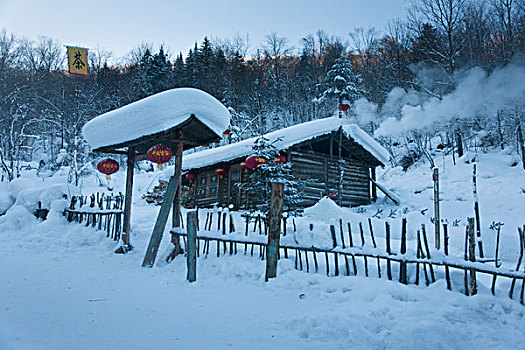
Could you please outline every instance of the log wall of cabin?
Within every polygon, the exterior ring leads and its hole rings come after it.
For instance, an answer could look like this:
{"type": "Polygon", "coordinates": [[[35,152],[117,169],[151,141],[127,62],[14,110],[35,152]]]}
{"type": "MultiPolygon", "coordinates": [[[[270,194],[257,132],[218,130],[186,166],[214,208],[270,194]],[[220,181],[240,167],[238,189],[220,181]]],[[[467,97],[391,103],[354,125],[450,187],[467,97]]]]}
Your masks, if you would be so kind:
{"type": "MultiPolygon", "coordinates": [[[[307,206],[315,204],[322,197],[333,193],[339,189],[339,167],[337,159],[325,155],[295,151],[289,153],[289,160],[292,164],[292,174],[298,178],[309,182],[304,189],[305,199],[301,206],[307,206]]],[[[356,206],[370,203],[370,192],[369,167],[357,161],[350,159],[346,159],[347,164],[344,167],[342,206],[356,206]]],[[[338,198],[334,196],[334,201],[338,198]]]]}

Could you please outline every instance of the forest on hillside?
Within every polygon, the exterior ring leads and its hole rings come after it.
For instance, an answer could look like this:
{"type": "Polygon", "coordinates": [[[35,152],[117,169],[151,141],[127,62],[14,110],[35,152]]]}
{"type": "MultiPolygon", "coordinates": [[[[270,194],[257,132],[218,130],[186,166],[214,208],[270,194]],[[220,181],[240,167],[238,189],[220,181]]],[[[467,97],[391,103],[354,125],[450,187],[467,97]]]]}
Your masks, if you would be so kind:
{"type": "Polygon", "coordinates": [[[523,156],[523,126],[525,115],[525,0],[417,0],[407,8],[406,18],[394,19],[384,28],[352,28],[352,23],[340,24],[348,27],[349,37],[335,37],[323,31],[305,35],[298,43],[292,43],[275,32],[268,34],[261,47],[251,47],[248,37],[218,38],[201,38],[186,54],[166,52],[164,48],[150,43],[140,43],[124,58],[113,58],[109,51],[92,49],[89,53],[89,76],[85,78],[68,76],[63,45],[55,39],[43,36],[35,39],[22,38],[4,28],[0,33],[0,172],[3,181],[17,177],[21,167],[31,166],[43,171],[55,171],[62,166],[70,166],[78,173],[92,169],[91,162],[95,157],[82,137],[81,127],[93,117],[162,91],[179,87],[194,87],[209,92],[230,109],[232,117],[230,142],[295,124],[332,115],[342,103],[351,106],[344,117],[353,118],[368,132],[374,134],[391,151],[395,165],[409,166],[410,162],[422,157],[432,162],[432,148],[449,149],[507,147],[523,156]]]}

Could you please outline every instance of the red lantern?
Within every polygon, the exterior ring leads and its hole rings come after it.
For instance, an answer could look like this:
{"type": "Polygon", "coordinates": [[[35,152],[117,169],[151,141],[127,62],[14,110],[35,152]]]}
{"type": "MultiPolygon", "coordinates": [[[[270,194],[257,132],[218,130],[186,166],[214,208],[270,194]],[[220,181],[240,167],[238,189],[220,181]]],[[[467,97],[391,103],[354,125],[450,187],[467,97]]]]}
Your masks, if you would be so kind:
{"type": "Polygon", "coordinates": [[[287,162],[286,157],[282,155],[280,156],[275,158],[274,160],[275,164],[286,164],[287,162]]]}
{"type": "Polygon", "coordinates": [[[115,160],[108,158],[98,163],[97,166],[98,171],[106,175],[106,179],[110,181],[110,175],[117,172],[119,169],[119,164],[115,160]]]}
{"type": "Polygon", "coordinates": [[[240,167],[242,170],[243,168],[245,172],[247,172],[249,168],[248,167],[245,161],[244,161],[240,163],[240,167]]]}
{"type": "Polygon", "coordinates": [[[339,110],[344,111],[342,112],[346,112],[350,107],[350,105],[348,104],[342,104],[340,105],[339,106],[339,110]]]}
{"type": "Polygon", "coordinates": [[[231,134],[231,130],[230,129],[226,129],[223,133],[224,135],[228,135],[231,134]]]}
{"type": "Polygon", "coordinates": [[[147,158],[151,161],[157,164],[159,169],[161,170],[163,169],[162,164],[167,162],[172,158],[172,154],[171,150],[167,147],[162,145],[157,145],[150,148],[147,153],[147,158]]]}
{"type": "Polygon", "coordinates": [[[258,167],[258,166],[262,164],[266,164],[266,159],[260,156],[251,156],[246,159],[246,166],[250,169],[254,169],[258,167]]]}
{"type": "Polygon", "coordinates": [[[222,168],[217,168],[215,171],[216,175],[217,174],[221,179],[225,173],[226,175],[226,169],[222,168]]]}
{"type": "Polygon", "coordinates": [[[192,173],[188,173],[185,175],[186,177],[190,182],[191,184],[193,181],[194,179],[195,181],[196,175],[192,173]]]}

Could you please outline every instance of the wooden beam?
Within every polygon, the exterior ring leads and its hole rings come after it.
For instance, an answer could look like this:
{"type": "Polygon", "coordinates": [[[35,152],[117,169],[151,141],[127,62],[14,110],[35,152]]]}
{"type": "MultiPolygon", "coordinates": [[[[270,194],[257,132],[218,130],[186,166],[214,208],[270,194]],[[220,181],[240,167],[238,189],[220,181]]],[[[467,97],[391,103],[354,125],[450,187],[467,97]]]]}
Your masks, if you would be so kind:
{"type": "Polygon", "coordinates": [[[154,228],[142,265],[142,267],[152,267],[155,261],[156,257],[162,238],[165,227],[173,201],[175,197],[175,193],[178,185],[178,179],[174,176],[172,176],[169,181],[168,185],[154,228]]]}

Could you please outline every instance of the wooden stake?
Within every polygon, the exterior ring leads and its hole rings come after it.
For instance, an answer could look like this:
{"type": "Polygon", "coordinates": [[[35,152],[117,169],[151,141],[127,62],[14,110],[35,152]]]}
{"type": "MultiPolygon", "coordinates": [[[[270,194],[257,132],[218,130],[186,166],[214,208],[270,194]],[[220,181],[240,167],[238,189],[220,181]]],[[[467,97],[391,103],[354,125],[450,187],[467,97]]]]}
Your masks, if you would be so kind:
{"type": "Polygon", "coordinates": [[[191,211],[187,213],[187,245],[186,249],[187,263],[187,279],[190,283],[196,281],[196,241],[197,229],[196,227],[197,215],[195,211],[191,211]]]}
{"type": "Polygon", "coordinates": [[[374,236],[372,223],[371,218],[368,218],[369,228],[372,241],[374,248],[378,248],[377,247],[374,236]]]}
{"type": "Polygon", "coordinates": [[[342,219],[339,219],[339,223],[340,233],[341,238],[342,248],[345,249],[345,245],[343,231],[343,226],[342,219]]]}
{"type": "Polygon", "coordinates": [[[433,169],[434,192],[434,216],[435,238],[435,248],[440,251],[440,216],[439,193],[439,171],[437,167],[433,169]]]}
{"type": "Polygon", "coordinates": [[[476,223],[476,234],[478,241],[478,246],[480,257],[480,258],[484,258],[483,248],[482,244],[481,235],[481,228],[479,208],[479,204],[477,186],[477,165],[478,164],[474,163],[473,168],[473,188],[474,204],[474,208],[476,223]]]}
{"type": "MultiPolygon", "coordinates": [[[[385,227],[386,247],[386,251],[388,255],[391,255],[390,235],[390,226],[388,222],[385,222],[385,227]]],[[[389,280],[392,280],[391,263],[390,259],[387,259],[387,276],[389,280]]]]}
{"type": "MultiPolygon", "coordinates": [[[[402,218],[402,224],[401,241],[400,254],[403,255],[406,253],[406,246],[407,222],[406,218],[402,218]]],[[[407,263],[403,261],[401,262],[400,263],[400,270],[399,279],[400,283],[407,284],[407,263]]]]}
{"type": "Polygon", "coordinates": [[[349,243],[349,247],[353,247],[353,243],[351,227],[350,221],[347,225],[348,227],[349,243]]]}
{"type": "MultiPolygon", "coordinates": [[[[474,223],[474,219],[469,217],[468,221],[469,225],[468,225],[469,247],[469,259],[472,263],[476,261],[475,254],[475,248],[474,223]]],[[[471,295],[473,295],[477,294],[476,272],[475,269],[471,269],[470,272],[470,291],[471,295]]]]}

